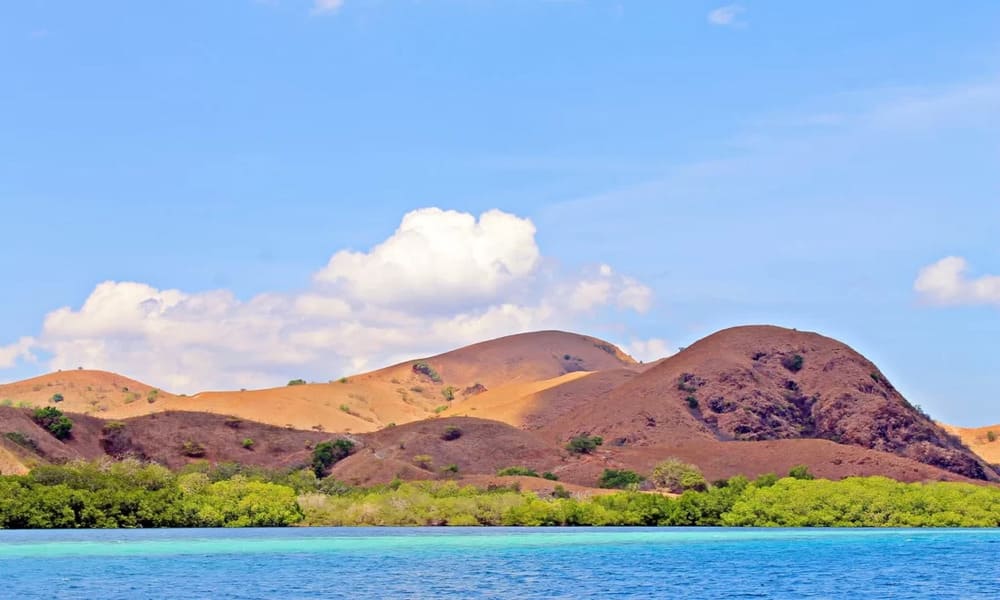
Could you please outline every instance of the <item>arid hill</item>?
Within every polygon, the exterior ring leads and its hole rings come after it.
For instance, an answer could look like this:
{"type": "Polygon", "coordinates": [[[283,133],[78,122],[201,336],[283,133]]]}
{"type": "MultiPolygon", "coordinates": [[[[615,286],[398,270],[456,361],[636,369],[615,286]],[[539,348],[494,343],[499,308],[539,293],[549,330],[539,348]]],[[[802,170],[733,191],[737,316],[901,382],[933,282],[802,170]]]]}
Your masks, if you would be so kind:
{"type": "Polygon", "coordinates": [[[967,428],[942,424],[943,429],[958,437],[969,448],[987,462],[996,465],[1000,465],[1000,424],[976,428],[967,428]]]}
{"type": "Polygon", "coordinates": [[[456,476],[494,477],[497,469],[512,465],[553,472],[566,482],[592,487],[603,468],[627,468],[648,472],[660,459],[673,456],[698,464],[709,478],[781,472],[802,463],[822,477],[881,474],[905,481],[948,479],[1000,480],[995,469],[902,397],[876,366],[843,343],[816,334],[768,326],[746,326],[720,331],[665,359],[641,366],[610,343],[561,331],[511,336],[325,383],[284,386],[266,390],[205,392],[189,396],[174,395],[117,375],[96,371],[67,371],[0,387],[0,398],[13,408],[0,409],[0,432],[23,431],[41,444],[36,456],[8,440],[0,440],[0,470],[18,470],[38,461],[132,454],[176,466],[193,459],[242,462],[275,467],[308,463],[308,444],[344,435],[356,442],[357,452],[334,468],[334,475],[355,483],[456,476]],[[36,427],[17,405],[47,405],[79,413],[73,438],[63,445],[36,427]],[[575,456],[564,449],[569,438],[583,434],[602,436],[604,444],[590,455],[575,456]],[[198,457],[181,451],[188,440],[202,447],[198,457]],[[109,420],[125,424],[112,436],[107,430],[109,420]],[[462,433],[448,440],[441,433],[450,426],[462,433]],[[251,449],[240,445],[247,437],[255,441],[251,449]]]}

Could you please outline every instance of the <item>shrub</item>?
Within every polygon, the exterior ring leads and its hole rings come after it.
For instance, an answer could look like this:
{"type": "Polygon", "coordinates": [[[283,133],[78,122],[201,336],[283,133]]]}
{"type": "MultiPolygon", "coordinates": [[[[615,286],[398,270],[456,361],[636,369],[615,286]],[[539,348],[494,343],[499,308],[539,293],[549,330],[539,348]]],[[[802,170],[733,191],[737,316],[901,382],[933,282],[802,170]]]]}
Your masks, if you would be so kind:
{"type": "Polygon", "coordinates": [[[986,436],[988,441],[990,442],[994,442],[998,439],[998,435],[995,431],[991,430],[987,432],[986,436]]]}
{"type": "Polygon", "coordinates": [[[677,389],[683,392],[691,393],[697,391],[697,387],[695,384],[695,378],[693,374],[689,373],[684,373],[678,378],[677,389]]]}
{"type": "Polygon", "coordinates": [[[203,457],[206,453],[204,446],[197,442],[189,440],[182,443],[180,453],[186,456],[196,458],[203,457]]]}
{"type": "Polygon", "coordinates": [[[131,448],[131,440],[126,428],[126,423],[119,421],[109,421],[102,428],[102,433],[99,442],[102,448],[107,454],[116,458],[121,458],[125,456],[131,448]]]}
{"type": "Polygon", "coordinates": [[[413,457],[413,463],[417,466],[423,469],[430,469],[432,465],[433,460],[430,455],[423,454],[421,455],[417,455],[413,457]]]}
{"type": "Polygon", "coordinates": [[[450,441],[458,439],[462,436],[463,432],[460,428],[454,426],[450,426],[445,428],[441,435],[441,439],[445,441],[450,441]]]}
{"type": "Polygon", "coordinates": [[[448,386],[442,390],[442,396],[449,402],[454,400],[455,394],[455,388],[452,386],[448,386]]]}
{"type": "Polygon", "coordinates": [[[459,472],[459,467],[455,464],[450,464],[445,466],[440,469],[441,473],[447,476],[453,475],[457,475],[459,472]]]}
{"type": "Polygon", "coordinates": [[[567,490],[561,484],[557,484],[554,488],[552,494],[553,498],[564,499],[568,499],[571,497],[571,493],[567,490]]]}
{"type": "Polygon", "coordinates": [[[346,377],[343,377],[338,381],[342,384],[347,384],[349,381],[350,380],[346,377]]]}
{"type": "Polygon", "coordinates": [[[304,379],[293,379],[293,380],[288,381],[287,386],[291,386],[304,385],[307,383],[304,379]]]}
{"type": "Polygon", "coordinates": [[[425,376],[435,383],[440,383],[442,380],[440,376],[430,364],[424,361],[421,361],[414,364],[412,368],[414,372],[425,376]]]}
{"type": "Polygon", "coordinates": [[[53,407],[43,407],[35,410],[32,417],[35,422],[47,430],[57,439],[64,440],[70,437],[73,424],[74,423],[59,410],[53,407]]]}
{"type": "Polygon", "coordinates": [[[795,479],[806,480],[811,480],[816,478],[810,471],[807,465],[795,465],[790,470],[788,476],[795,479]]]}
{"type": "Polygon", "coordinates": [[[348,414],[351,414],[351,409],[349,405],[345,404],[341,404],[339,407],[340,410],[348,414]]]}
{"type": "Polygon", "coordinates": [[[685,401],[690,409],[696,409],[699,407],[699,403],[696,397],[692,395],[688,395],[685,399],[685,401]]]}
{"type": "Polygon", "coordinates": [[[312,468],[317,477],[323,477],[326,471],[329,467],[350,455],[354,448],[354,443],[348,439],[340,438],[335,440],[322,442],[316,445],[313,450],[312,459],[312,468]]]}
{"type": "Polygon", "coordinates": [[[627,470],[605,469],[598,480],[599,487],[606,489],[626,489],[639,484],[645,479],[633,471],[627,470]]]}
{"type": "Polygon", "coordinates": [[[804,359],[800,354],[795,354],[791,356],[786,356],[782,358],[781,363],[783,367],[792,372],[798,372],[803,367],[804,359]]]}
{"type": "Polygon", "coordinates": [[[60,393],[56,393],[50,398],[51,402],[56,403],[62,402],[64,400],[64,396],[60,393]]]}
{"type": "Polygon", "coordinates": [[[588,433],[571,438],[564,448],[574,454],[590,454],[599,446],[603,444],[603,439],[599,436],[589,436],[588,433]]]}
{"type": "Polygon", "coordinates": [[[559,477],[553,473],[549,471],[545,471],[547,472],[542,473],[542,478],[547,480],[554,481],[558,481],[559,477]]]}
{"type": "Polygon", "coordinates": [[[436,407],[433,411],[435,414],[439,414],[443,412],[448,409],[448,405],[441,405],[436,407]]]}
{"type": "Polygon", "coordinates": [[[539,477],[538,473],[534,470],[523,466],[512,466],[510,467],[504,468],[497,471],[497,476],[518,476],[539,477]]]}
{"type": "Polygon", "coordinates": [[[154,403],[157,399],[159,394],[159,390],[153,389],[148,392],[147,397],[147,403],[154,403]]]}
{"type": "Polygon", "coordinates": [[[248,450],[252,450],[255,444],[254,440],[250,438],[245,438],[242,442],[241,444],[243,448],[248,450]]]}
{"type": "Polygon", "coordinates": [[[703,491],[707,489],[707,482],[699,469],[695,466],[681,461],[675,458],[670,458],[655,466],[650,479],[657,489],[666,489],[674,493],[680,493],[688,490],[703,491]]]}
{"type": "Polygon", "coordinates": [[[20,432],[14,431],[3,433],[4,437],[19,446],[37,453],[40,450],[34,440],[20,432]]]}

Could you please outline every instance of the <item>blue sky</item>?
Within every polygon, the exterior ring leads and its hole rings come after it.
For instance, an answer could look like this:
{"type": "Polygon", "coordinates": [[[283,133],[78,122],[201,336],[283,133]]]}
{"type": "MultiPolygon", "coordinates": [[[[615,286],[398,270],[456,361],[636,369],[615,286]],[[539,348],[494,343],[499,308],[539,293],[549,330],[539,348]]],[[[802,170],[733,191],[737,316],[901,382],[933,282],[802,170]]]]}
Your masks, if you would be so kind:
{"type": "Polygon", "coordinates": [[[117,370],[175,390],[279,384],[295,375],[322,380],[405,356],[526,328],[565,327],[605,337],[648,359],[731,324],[773,323],[821,332],[844,340],[874,360],[910,399],[941,419],[962,424],[1000,423],[1000,377],[995,366],[1000,312],[1000,4],[970,1],[952,7],[930,2],[837,3],[472,0],[378,1],[243,0],[93,3],[28,0],[0,7],[0,203],[4,235],[0,271],[6,284],[0,317],[0,381],[78,365],[117,370]]]}

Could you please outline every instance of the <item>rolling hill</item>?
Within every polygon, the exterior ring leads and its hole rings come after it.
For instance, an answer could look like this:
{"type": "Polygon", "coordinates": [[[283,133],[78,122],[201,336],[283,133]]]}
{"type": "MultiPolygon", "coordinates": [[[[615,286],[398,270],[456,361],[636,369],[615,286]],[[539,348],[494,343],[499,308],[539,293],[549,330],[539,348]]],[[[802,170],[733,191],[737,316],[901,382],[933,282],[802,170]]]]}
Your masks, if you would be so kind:
{"type": "Polygon", "coordinates": [[[822,477],[881,474],[905,481],[948,479],[1000,480],[996,470],[949,432],[903,398],[876,366],[843,343],[817,334],[766,326],[747,326],[720,331],[665,359],[642,366],[608,342],[576,334],[551,331],[509,336],[331,382],[246,391],[212,391],[182,397],[115,374],[96,371],[66,371],[0,387],[0,399],[10,399],[0,411],[0,432],[24,434],[37,442],[36,452],[5,440],[0,443],[0,471],[14,471],[38,462],[126,455],[141,456],[176,468],[191,460],[234,461],[284,468],[309,462],[308,444],[344,435],[356,442],[357,452],[334,467],[334,476],[356,483],[439,477],[444,466],[466,476],[488,477],[507,465],[552,472],[568,483],[592,486],[604,468],[626,468],[647,472],[664,457],[674,456],[699,465],[709,478],[780,472],[802,463],[822,477]],[[62,444],[37,427],[20,406],[53,405],[74,414],[74,437],[62,444]],[[580,434],[600,435],[605,443],[591,455],[575,456],[564,449],[567,439],[580,434]],[[181,451],[189,441],[203,448],[200,457],[181,451]],[[109,443],[108,422],[120,422],[118,437],[109,443]],[[447,426],[461,431],[454,440],[441,436],[447,426]],[[254,441],[252,450],[240,445],[248,438],[254,441]]]}

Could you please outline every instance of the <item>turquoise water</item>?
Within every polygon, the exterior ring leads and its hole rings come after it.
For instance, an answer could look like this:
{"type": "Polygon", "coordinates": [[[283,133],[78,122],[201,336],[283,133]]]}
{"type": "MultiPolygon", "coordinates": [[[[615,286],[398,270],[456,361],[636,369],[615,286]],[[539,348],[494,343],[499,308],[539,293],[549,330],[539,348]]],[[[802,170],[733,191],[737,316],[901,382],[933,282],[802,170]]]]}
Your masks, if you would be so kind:
{"type": "Polygon", "coordinates": [[[627,597],[652,598],[996,598],[1000,584],[1000,530],[913,530],[599,529],[464,528],[366,529],[315,528],[309,529],[29,531],[0,531],[0,597],[5,598],[335,598],[433,597],[536,598],[627,597]]]}

